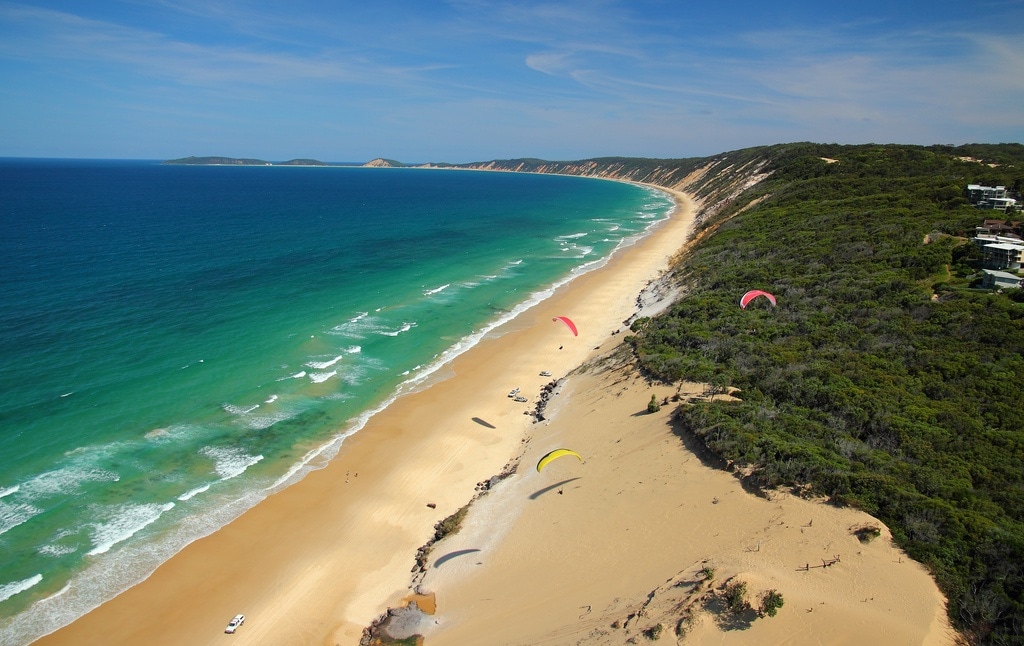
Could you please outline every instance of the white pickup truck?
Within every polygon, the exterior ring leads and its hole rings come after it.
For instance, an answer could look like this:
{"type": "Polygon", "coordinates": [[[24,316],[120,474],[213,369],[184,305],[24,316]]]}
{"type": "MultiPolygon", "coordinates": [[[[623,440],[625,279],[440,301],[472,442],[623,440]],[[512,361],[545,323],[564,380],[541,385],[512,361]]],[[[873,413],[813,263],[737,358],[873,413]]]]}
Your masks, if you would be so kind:
{"type": "Polygon", "coordinates": [[[225,629],[225,633],[229,634],[233,634],[240,626],[244,624],[245,618],[244,614],[238,614],[232,618],[225,629]]]}

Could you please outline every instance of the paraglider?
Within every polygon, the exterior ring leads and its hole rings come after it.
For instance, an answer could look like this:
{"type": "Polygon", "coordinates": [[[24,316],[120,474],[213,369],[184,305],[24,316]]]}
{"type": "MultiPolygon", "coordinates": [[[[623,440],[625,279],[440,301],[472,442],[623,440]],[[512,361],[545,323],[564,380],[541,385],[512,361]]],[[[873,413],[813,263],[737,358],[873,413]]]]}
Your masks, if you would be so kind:
{"type": "Polygon", "coordinates": [[[541,472],[544,467],[553,461],[561,457],[571,455],[576,457],[581,462],[583,462],[583,458],[576,452],[569,449],[562,448],[551,451],[541,458],[537,464],[536,468],[538,472],[541,472]]]}
{"type": "Polygon", "coordinates": [[[564,316],[557,316],[552,319],[552,321],[561,321],[567,326],[574,336],[578,336],[578,331],[574,323],[568,317],[564,316]]]}
{"type": "Polygon", "coordinates": [[[749,303],[758,297],[762,296],[768,299],[774,307],[776,304],[775,296],[765,291],[759,290],[750,290],[743,295],[740,300],[740,304],[741,308],[745,309],[749,303]]]}

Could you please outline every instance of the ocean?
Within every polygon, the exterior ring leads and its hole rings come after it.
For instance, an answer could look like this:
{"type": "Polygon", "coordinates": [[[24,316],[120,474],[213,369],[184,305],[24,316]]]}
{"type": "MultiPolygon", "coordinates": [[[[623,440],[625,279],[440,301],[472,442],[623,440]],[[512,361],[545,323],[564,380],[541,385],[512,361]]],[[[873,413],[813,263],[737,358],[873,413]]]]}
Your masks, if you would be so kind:
{"type": "Polygon", "coordinates": [[[269,495],[325,464],[348,437],[397,397],[441,377],[447,362],[575,276],[601,264],[616,248],[634,241],[672,209],[671,199],[660,191],[622,183],[574,177],[452,170],[297,167],[175,166],[152,161],[0,159],[0,626],[0,644],[24,644],[69,622],[132,584],[190,542],[211,533],[269,495]]]}

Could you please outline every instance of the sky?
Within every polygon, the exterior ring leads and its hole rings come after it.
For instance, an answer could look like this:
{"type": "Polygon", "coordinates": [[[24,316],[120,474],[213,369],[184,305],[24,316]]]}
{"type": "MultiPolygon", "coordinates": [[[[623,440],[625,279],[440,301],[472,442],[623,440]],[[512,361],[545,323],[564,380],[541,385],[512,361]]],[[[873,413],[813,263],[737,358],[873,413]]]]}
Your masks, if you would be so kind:
{"type": "Polygon", "coordinates": [[[381,157],[407,162],[466,162],[527,157],[566,161],[603,156],[682,158],[783,142],[948,144],[1024,142],[1024,0],[782,0],[512,0],[320,0],[45,0],[22,2],[0,1],[0,157],[166,159],[197,155],[359,162],[381,157]]]}

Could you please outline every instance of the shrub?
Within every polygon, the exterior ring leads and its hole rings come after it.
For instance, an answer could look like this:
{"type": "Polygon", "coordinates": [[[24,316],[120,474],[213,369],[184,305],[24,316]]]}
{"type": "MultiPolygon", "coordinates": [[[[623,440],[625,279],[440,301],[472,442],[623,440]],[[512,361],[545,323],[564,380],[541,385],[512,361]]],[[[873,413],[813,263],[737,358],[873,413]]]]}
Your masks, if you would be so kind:
{"type": "Polygon", "coordinates": [[[875,525],[863,525],[854,529],[853,532],[862,543],[868,543],[879,536],[881,533],[881,529],[875,525]]]}
{"type": "Polygon", "coordinates": [[[761,617],[767,616],[774,617],[780,608],[785,604],[782,596],[776,589],[772,589],[765,592],[761,597],[760,606],[758,613],[761,617]]]}
{"type": "Polygon", "coordinates": [[[660,411],[661,406],[657,400],[656,395],[652,394],[651,399],[647,405],[647,409],[648,413],[654,413],[660,411]]]}
{"type": "Polygon", "coordinates": [[[664,629],[663,625],[659,623],[643,631],[643,635],[648,639],[654,641],[660,639],[664,629]]]}
{"type": "Polygon", "coordinates": [[[747,587],[745,582],[739,581],[734,581],[726,585],[724,593],[726,604],[729,610],[735,614],[740,614],[752,608],[746,598],[747,587]]]}

